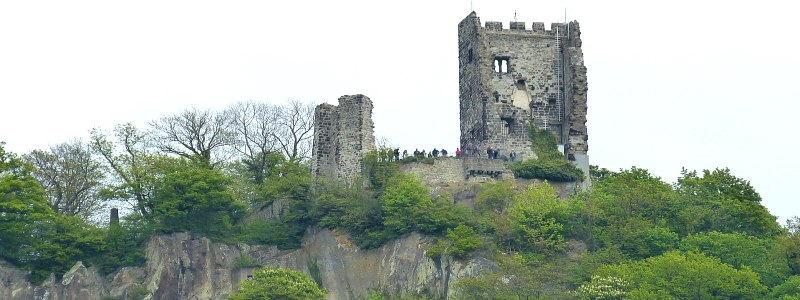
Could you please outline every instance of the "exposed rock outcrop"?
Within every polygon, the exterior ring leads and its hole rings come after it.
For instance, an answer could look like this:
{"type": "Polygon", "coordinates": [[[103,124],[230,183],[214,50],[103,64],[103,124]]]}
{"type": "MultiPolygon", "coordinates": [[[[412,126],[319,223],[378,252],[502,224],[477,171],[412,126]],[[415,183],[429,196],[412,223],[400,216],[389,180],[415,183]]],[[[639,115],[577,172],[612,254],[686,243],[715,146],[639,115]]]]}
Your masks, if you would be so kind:
{"type": "Polygon", "coordinates": [[[0,263],[0,299],[100,299],[107,297],[129,300],[134,294],[145,295],[145,299],[224,299],[257,268],[237,266],[237,262],[246,261],[267,265],[302,270],[322,283],[328,291],[328,299],[350,299],[366,296],[370,290],[388,291],[395,294],[411,294],[427,292],[439,295],[451,294],[450,285],[461,278],[475,275],[483,270],[496,268],[494,264],[482,258],[461,261],[445,258],[435,262],[424,254],[432,243],[433,239],[417,234],[411,234],[386,244],[380,248],[366,251],[358,249],[342,234],[324,229],[312,229],[308,233],[301,249],[280,252],[276,247],[251,246],[242,244],[233,246],[218,243],[187,233],[178,233],[153,237],[146,248],[147,264],[143,267],[129,267],[104,277],[92,268],[87,268],[79,262],[57,282],[53,276],[38,287],[26,282],[27,273],[5,263],[0,263]]]}

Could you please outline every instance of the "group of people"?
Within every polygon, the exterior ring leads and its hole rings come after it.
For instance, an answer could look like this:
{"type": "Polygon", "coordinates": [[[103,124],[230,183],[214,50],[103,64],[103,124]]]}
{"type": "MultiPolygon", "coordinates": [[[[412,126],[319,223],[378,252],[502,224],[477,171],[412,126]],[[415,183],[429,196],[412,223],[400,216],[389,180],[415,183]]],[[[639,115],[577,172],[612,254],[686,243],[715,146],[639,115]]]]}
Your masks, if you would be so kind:
{"type": "MultiPolygon", "coordinates": [[[[492,159],[500,159],[514,161],[516,160],[517,154],[513,150],[507,153],[509,154],[503,156],[499,156],[500,149],[496,148],[492,148],[490,145],[486,150],[487,158],[492,159]]],[[[456,156],[459,157],[463,155],[468,156],[472,155],[473,156],[481,157],[481,153],[478,148],[478,147],[470,143],[471,144],[467,144],[463,151],[457,147],[456,152],[456,156]]]]}
{"type": "MultiPolygon", "coordinates": [[[[444,149],[440,150],[439,150],[435,148],[430,152],[426,153],[424,149],[420,151],[417,149],[413,152],[413,156],[416,157],[426,157],[433,158],[438,157],[441,155],[442,157],[446,157],[448,155],[448,151],[444,149]]],[[[403,156],[401,157],[405,158],[409,156],[407,150],[403,150],[403,156]]]]}
{"type": "MultiPolygon", "coordinates": [[[[412,153],[414,157],[426,157],[430,158],[443,157],[448,157],[448,151],[444,149],[440,150],[436,148],[429,152],[424,149],[420,151],[417,147],[412,153]]],[[[500,150],[497,148],[492,148],[491,146],[486,149],[487,158],[492,159],[498,159],[515,161],[518,155],[512,150],[505,155],[499,156],[500,150]]],[[[455,153],[455,157],[470,156],[475,156],[480,157],[482,156],[477,146],[470,143],[462,150],[461,148],[456,148],[455,153]]],[[[395,148],[392,152],[395,160],[405,159],[410,156],[407,150],[403,150],[401,155],[399,148],[395,148]]]]}

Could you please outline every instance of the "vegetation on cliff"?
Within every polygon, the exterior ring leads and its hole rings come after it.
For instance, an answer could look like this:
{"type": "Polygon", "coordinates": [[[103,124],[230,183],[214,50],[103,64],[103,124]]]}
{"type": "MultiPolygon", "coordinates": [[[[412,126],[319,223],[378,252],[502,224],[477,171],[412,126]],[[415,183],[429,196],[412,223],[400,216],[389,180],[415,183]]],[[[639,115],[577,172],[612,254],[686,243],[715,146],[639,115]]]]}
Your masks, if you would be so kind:
{"type": "MultiPolygon", "coordinates": [[[[314,226],[345,231],[360,248],[376,248],[397,237],[416,231],[432,236],[437,242],[428,251],[428,257],[466,259],[479,255],[498,263],[499,269],[473,278],[463,278],[453,287],[462,299],[513,299],[534,295],[543,298],[785,298],[800,297],[796,285],[800,271],[800,219],[794,217],[782,228],[761,204],[761,197],[746,180],[734,176],[728,169],[685,171],[673,185],[637,167],[616,172],[592,167],[592,188],[563,200],[548,183],[531,186],[512,181],[491,181],[479,186],[472,206],[454,204],[453,196],[440,190],[435,193],[418,178],[400,171],[400,164],[384,150],[366,156],[363,181],[347,184],[312,177],[298,140],[268,145],[265,139],[235,130],[254,118],[243,105],[239,122],[224,123],[231,127],[202,127],[218,119],[193,111],[157,121],[176,125],[155,127],[161,133],[154,136],[129,124],[118,127],[111,136],[95,130],[88,145],[95,163],[83,165],[77,149],[71,159],[61,159],[56,150],[20,156],[0,148],[0,258],[31,272],[31,281],[39,283],[53,273],[61,275],[79,260],[108,274],[124,266],[141,264],[144,260],[143,246],[151,235],[188,230],[220,242],[276,245],[281,249],[298,248],[308,227],[314,226]],[[102,164],[103,173],[89,172],[80,181],[93,192],[67,197],[56,193],[77,172],[44,173],[44,166],[98,170],[96,163],[102,164]],[[127,203],[127,215],[119,223],[102,221],[79,205],[61,205],[90,198],[89,207],[110,203],[127,203]],[[267,204],[275,204],[280,216],[268,219],[245,217],[267,204]],[[201,135],[168,135],[178,127],[201,135]],[[228,141],[197,145],[211,140],[213,134],[228,141]],[[60,178],[58,184],[42,182],[46,178],[60,178]],[[188,121],[206,118],[206,124],[188,121]],[[169,137],[185,138],[184,144],[169,137]]],[[[541,162],[556,156],[551,140],[536,145],[541,162]]]]}

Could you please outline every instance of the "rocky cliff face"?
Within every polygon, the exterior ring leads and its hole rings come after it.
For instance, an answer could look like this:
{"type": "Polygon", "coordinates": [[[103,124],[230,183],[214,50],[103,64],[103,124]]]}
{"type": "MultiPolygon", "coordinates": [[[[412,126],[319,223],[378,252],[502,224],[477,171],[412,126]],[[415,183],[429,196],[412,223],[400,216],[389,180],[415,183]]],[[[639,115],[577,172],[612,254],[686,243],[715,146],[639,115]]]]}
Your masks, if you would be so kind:
{"type": "Polygon", "coordinates": [[[106,297],[121,299],[141,298],[150,299],[224,299],[257,268],[253,267],[242,267],[242,262],[302,270],[320,282],[328,291],[328,299],[352,299],[365,296],[371,290],[389,291],[394,294],[413,294],[425,292],[440,295],[452,294],[451,284],[460,278],[477,275],[480,271],[496,267],[482,257],[460,262],[446,257],[436,262],[424,254],[433,241],[429,238],[414,233],[387,244],[380,248],[367,251],[359,250],[343,235],[325,229],[309,231],[302,248],[290,251],[279,251],[274,247],[218,244],[189,233],[179,233],[153,237],[146,248],[147,262],[144,267],[129,267],[104,277],[79,262],[58,281],[53,277],[39,286],[33,286],[25,280],[27,274],[5,263],[0,263],[0,299],[102,299],[106,297]]]}

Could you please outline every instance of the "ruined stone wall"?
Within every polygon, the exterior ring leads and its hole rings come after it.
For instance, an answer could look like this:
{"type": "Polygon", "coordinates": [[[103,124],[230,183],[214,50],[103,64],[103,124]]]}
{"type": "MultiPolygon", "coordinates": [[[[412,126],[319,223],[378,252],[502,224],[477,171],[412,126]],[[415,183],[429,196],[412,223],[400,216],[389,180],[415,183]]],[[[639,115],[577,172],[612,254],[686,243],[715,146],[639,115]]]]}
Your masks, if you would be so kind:
{"type": "MultiPolygon", "coordinates": [[[[565,67],[565,83],[568,107],[566,119],[567,124],[565,153],[568,159],[574,163],[586,174],[589,175],[588,137],[588,133],[586,125],[587,119],[587,96],[588,86],[586,74],[587,70],[584,64],[582,49],[581,50],[582,42],[580,38],[580,27],[577,21],[569,22],[569,27],[568,32],[570,36],[565,47],[564,55],[565,67]]],[[[590,175],[582,184],[582,188],[586,189],[590,183],[590,175]]]]}
{"type": "Polygon", "coordinates": [[[337,178],[337,145],[339,128],[338,123],[338,116],[336,106],[324,103],[319,105],[315,108],[314,131],[314,135],[312,153],[313,160],[312,167],[312,174],[322,177],[337,178]]]}
{"type": "Polygon", "coordinates": [[[567,136],[568,154],[587,154],[588,150],[588,135],[586,126],[587,104],[587,93],[588,87],[586,75],[587,70],[584,64],[583,55],[581,48],[582,42],[580,38],[580,28],[578,22],[570,22],[570,38],[564,52],[564,57],[566,69],[565,75],[565,84],[569,98],[567,102],[570,104],[568,118],[568,123],[570,130],[567,136]]]}
{"type": "Polygon", "coordinates": [[[315,131],[314,136],[312,172],[314,175],[347,182],[351,182],[360,176],[363,168],[363,158],[366,153],[375,150],[372,115],[372,101],[367,97],[358,93],[358,95],[345,95],[338,99],[339,107],[329,104],[320,104],[315,111],[315,131]]]}
{"type": "Polygon", "coordinates": [[[466,149],[468,145],[479,145],[485,140],[486,132],[486,107],[489,97],[487,83],[483,79],[491,75],[491,70],[488,63],[482,63],[488,55],[487,45],[483,43],[485,34],[480,28],[480,21],[474,12],[459,23],[459,84],[460,94],[460,144],[462,149],[466,149]]]}
{"type": "Polygon", "coordinates": [[[508,30],[504,29],[502,22],[486,22],[483,27],[474,11],[459,23],[459,70],[460,88],[461,146],[476,145],[482,153],[488,147],[499,148],[501,156],[513,150],[523,159],[534,157],[526,128],[532,124],[538,127],[552,130],[556,135],[559,144],[564,144],[569,159],[575,161],[586,154],[588,137],[586,133],[586,69],[583,63],[578,22],[552,24],[550,29],[546,30],[543,23],[534,21],[528,29],[525,22],[511,22],[508,30]]]}
{"type": "Polygon", "coordinates": [[[339,147],[338,160],[338,178],[343,181],[350,182],[359,177],[363,168],[363,158],[366,153],[375,150],[375,143],[373,130],[374,126],[371,118],[373,106],[371,100],[367,97],[361,94],[357,95],[343,96],[339,98],[339,106],[338,110],[339,118],[339,138],[338,143],[339,147]]]}

